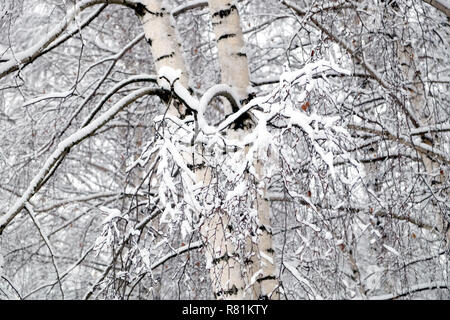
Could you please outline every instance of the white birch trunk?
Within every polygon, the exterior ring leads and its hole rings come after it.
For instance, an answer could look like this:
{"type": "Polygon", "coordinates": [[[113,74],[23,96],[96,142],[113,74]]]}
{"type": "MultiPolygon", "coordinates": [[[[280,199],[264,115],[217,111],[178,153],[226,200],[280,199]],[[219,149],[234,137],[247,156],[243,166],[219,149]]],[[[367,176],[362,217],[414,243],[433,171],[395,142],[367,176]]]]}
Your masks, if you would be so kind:
{"type": "MultiPolygon", "coordinates": [[[[206,220],[201,229],[201,234],[206,244],[205,253],[207,261],[211,264],[210,272],[214,293],[218,299],[254,299],[264,296],[278,297],[277,293],[272,294],[276,290],[275,269],[274,264],[268,202],[263,198],[266,191],[262,190],[262,195],[257,197],[257,201],[254,205],[258,207],[261,234],[258,244],[253,244],[250,239],[246,239],[246,253],[254,253],[250,263],[244,266],[233,245],[228,239],[228,226],[229,218],[227,214],[216,214],[206,220]],[[252,282],[252,276],[259,271],[259,278],[252,282]]],[[[243,50],[244,42],[240,25],[239,16],[236,6],[225,1],[213,0],[209,2],[212,14],[214,28],[218,42],[222,82],[231,86],[241,100],[248,98],[249,76],[247,58],[243,50]]],[[[181,70],[180,82],[184,87],[188,87],[188,76],[174,28],[171,23],[169,13],[162,5],[161,0],[143,0],[142,3],[145,7],[140,17],[143,25],[145,35],[151,49],[157,72],[163,67],[169,67],[181,70]]],[[[210,171],[206,168],[196,169],[197,180],[206,185],[211,181],[210,171]]],[[[170,105],[169,114],[180,117],[184,115],[184,110],[180,110],[178,105],[170,105]]],[[[258,174],[262,173],[262,166],[257,163],[259,170],[258,174]]]]}
{"type": "MultiPolygon", "coordinates": [[[[181,45],[176,34],[176,30],[172,24],[170,12],[164,7],[161,0],[141,0],[144,7],[141,13],[140,17],[144,31],[145,37],[150,47],[157,74],[159,74],[162,67],[169,67],[175,70],[180,70],[181,72],[179,79],[180,84],[186,88],[189,88],[189,79],[185,63],[182,54],[181,45]]],[[[176,101],[172,101],[169,106],[167,112],[169,115],[181,118],[186,115],[186,108],[180,103],[176,101]]],[[[160,282],[153,287],[153,294],[155,299],[160,299],[160,282]]],[[[141,137],[142,133],[138,127],[136,140],[138,144],[142,144],[141,137]]],[[[159,217],[152,222],[154,228],[158,229],[159,223],[159,217]]],[[[185,159],[189,164],[189,155],[185,155],[185,159]]],[[[160,78],[157,82],[161,85],[160,78]]]]}
{"type": "Polygon", "coordinates": [[[218,47],[219,64],[221,69],[221,78],[222,82],[231,86],[236,92],[241,100],[248,98],[248,89],[250,85],[248,63],[244,47],[244,42],[240,20],[238,11],[234,1],[224,0],[208,0],[212,18],[212,23],[218,47]]]}
{"type": "MultiPolygon", "coordinates": [[[[245,291],[248,282],[246,277],[247,271],[242,265],[240,259],[232,242],[228,240],[231,235],[228,228],[229,222],[229,217],[227,213],[215,213],[207,218],[201,228],[201,234],[205,245],[205,255],[215,297],[220,300],[230,300],[255,299],[256,295],[245,291]]],[[[209,183],[211,179],[211,174],[209,169],[201,169],[196,171],[197,179],[201,180],[205,183],[209,183]]]]}
{"type": "MultiPolygon", "coordinates": [[[[277,284],[275,272],[274,252],[272,246],[272,238],[270,222],[270,211],[269,204],[265,197],[265,189],[262,189],[254,204],[258,211],[259,228],[260,234],[257,243],[252,243],[251,239],[245,239],[245,255],[253,255],[244,265],[242,261],[243,257],[238,256],[228,236],[228,218],[227,213],[215,213],[202,227],[201,232],[207,243],[206,253],[208,261],[212,262],[210,272],[216,297],[222,299],[257,299],[263,297],[278,299],[277,284]]],[[[209,0],[209,5],[212,17],[212,23],[217,41],[222,83],[231,86],[240,100],[248,99],[250,82],[247,57],[244,51],[244,41],[238,11],[234,1],[220,0],[209,0]]],[[[262,178],[262,163],[256,162],[258,178],[262,178]]],[[[228,135],[239,136],[247,133],[239,130],[239,132],[228,132],[228,135]]],[[[202,170],[197,174],[205,176],[206,171],[202,170]]]]}
{"type": "MultiPolygon", "coordinates": [[[[263,185],[258,191],[256,202],[259,224],[259,229],[260,234],[258,238],[257,250],[257,261],[254,262],[254,272],[262,270],[261,276],[258,280],[259,290],[259,296],[271,299],[279,299],[278,282],[276,275],[276,271],[275,260],[272,237],[272,230],[270,218],[270,204],[267,198],[267,189],[263,185]]],[[[262,180],[264,168],[262,161],[257,161],[255,167],[259,180],[262,180]]]]}

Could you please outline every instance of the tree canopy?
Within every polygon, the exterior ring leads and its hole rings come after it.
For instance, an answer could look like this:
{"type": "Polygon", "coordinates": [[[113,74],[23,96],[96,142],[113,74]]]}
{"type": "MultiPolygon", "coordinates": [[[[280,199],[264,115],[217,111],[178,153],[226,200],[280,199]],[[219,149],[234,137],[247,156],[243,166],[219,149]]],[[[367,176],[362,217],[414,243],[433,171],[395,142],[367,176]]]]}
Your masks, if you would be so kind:
{"type": "Polygon", "coordinates": [[[449,299],[450,203],[449,199],[450,149],[450,33],[448,0],[228,1],[178,0],[8,0],[0,2],[0,299],[197,299],[230,298],[239,291],[244,297],[282,299],[449,299]],[[219,272],[234,274],[226,279],[219,272]]]}

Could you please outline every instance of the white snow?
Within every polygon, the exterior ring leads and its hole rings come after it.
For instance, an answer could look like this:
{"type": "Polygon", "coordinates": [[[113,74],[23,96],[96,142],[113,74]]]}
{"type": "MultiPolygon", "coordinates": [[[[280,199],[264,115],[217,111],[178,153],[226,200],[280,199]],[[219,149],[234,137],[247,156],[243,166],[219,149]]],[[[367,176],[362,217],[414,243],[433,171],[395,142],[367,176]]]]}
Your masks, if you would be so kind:
{"type": "Polygon", "coordinates": [[[165,89],[167,90],[171,90],[171,86],[175,81],[179,79],[181,75],[181,71],[180,69],[176,69],[176,70],[170,67],[166,66],[162,66],[159,70],[158,73],[160,81],[160,85],[165,89]]]}
{"type": "Polygon", "coordinates": [[[247,193],[247,184],[245,180],[242,181],[232,190],[227,193],[226,201],[229,201],[235,197],[239,198],[241,196],[247,193]]]}
{"type": "Polygon", "coordinates": [[[263,269],[260,269],[252,275],[249,285],[245,288],[248,288],[255,283],[260,275],[263,275],[263,269]]]}
{"type": "Polygon", "coordinates": [[[400,253],[398,251],[391,247],[385,244],[382,245],[389,251],[398,256],[400,256],[400,253]]]}
{"type": "Polygon", "coordinates": [[[113,219],[121,216],[121,212],[119,209],[113,208],[109,208],[104,206],[100,206],[99,209],[103,211],[109,215],[104,219],[102,223],[105,224],[109,222],[113,219]]]}
{"type": "Polygon", "coordinates": [[[24,206],[27,201],[33,196],[37,187],[54,165],[59,157],[65,152],[66,148],[69,148],[90,135],[101,127],[126,105],[140,97],[150,92],[151,88],[145,88],[134,91],[120,100],[107,111],[89,124],[68,137],[61,142],[54,151],[47,159],[47,160],[33,179],[24,193],[5,214],[0,217],[0,226],[6,225],[8,221],[14,217],[24,206]]]}
{"type": "Polygon", "coordinates": [[[314,289],[309,281],[301,275],[295,267],[290,263],[286,261],[283,261],[283,264],[296,279],[301,282],[309,288],[313,294],[313,296],[312,298],[321,300],[323,299],[314,289]]]}
{"type": "Polygon", "coordinates": [[[190,235],[193,230],[192,230],[191,226],[187,220],[183,220],[181,224],[181,234],[183,239],[184,239],[189,235],[190,235]]]}
{"type": "Polygon", "coordinates": [[[262,251],[259,251],[261,257],[266,260],[272,265],[274,264],[273,258],[268,255],[262,251]]]}

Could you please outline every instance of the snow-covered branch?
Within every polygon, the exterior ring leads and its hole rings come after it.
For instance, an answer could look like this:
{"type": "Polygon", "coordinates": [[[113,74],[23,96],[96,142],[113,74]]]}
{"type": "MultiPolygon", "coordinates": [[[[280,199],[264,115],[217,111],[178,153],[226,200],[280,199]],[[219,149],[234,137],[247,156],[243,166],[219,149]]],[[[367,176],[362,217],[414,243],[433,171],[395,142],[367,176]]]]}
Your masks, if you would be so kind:
{"type": "Polygon", "coordinates": [[[61,157],[65,156],[73,146],[79,143],[95,133],[99,129],[109,121],[121,110],[125,107],[143,96],[151,94],[162,94],[160,89],[144,88],[135,91],[120,100],[106,112],[86,126],[71,135],[60,143],[59,143],[57,148],[50,156],[30,183],[28,187],[23,194],[7,212],[0,217],[0,235],[5,228],[12,220],[23,208],[25,205],[41,187],[44,180],[49,172],[53,169],[54,165],[60,161],[61,157]]]}

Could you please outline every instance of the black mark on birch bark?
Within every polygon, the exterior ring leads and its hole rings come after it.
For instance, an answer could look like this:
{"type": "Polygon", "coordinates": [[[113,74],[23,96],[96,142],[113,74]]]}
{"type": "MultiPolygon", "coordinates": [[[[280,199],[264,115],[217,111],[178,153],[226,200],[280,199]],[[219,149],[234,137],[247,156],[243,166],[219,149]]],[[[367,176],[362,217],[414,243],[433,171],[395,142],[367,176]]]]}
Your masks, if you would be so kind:
{"type": "Polygon", "coordinates": [[[228,9],[226,9],[215,12],[212,16],[213,18],[218,16],[222,19],[227,16],[230,15],[233,10],[237,10],[236,6],[234,5],[233,5],[228,9]]]}
{"type": "Polygon", "coordinates": [[[155,62],[157,62],[167,58],[171,58],[176,54],[173,52],[169,53],[171,54],[161,56],[156,59],[155,58],[155,62]]]}
{"type": "Polygon", "coordinates": [[[261,282],[267,280],[275,280],[276,278],[276,276],[272,275],[267,275],[269,276],[262,277],[256,280],[257,282],[261,282]]]}
{"type": "Polygon", "coordinates": [[[238,289],[234,284],[231,289],[227,290],[221,290],[216,293],[216,297],[218,297],[230,295],[236,295],[238,293],[238,289]]]}
{"type": "Polygon", "coordinates": [[[236,36],[236,34],[232,33],[230,34],[225,34],[219,37],[217,41],[219,42],[220,41],[224,39],[231,38],[236,36]]]}
{"type": "Polygon", "coordinates": [[[165,13],[164,14],[165,9],[163,7],[160,12],[155,12],[148,10],[144,4],[137,2],[139,3],[135,3],[134,7],[132,6],[131,6],[134,10],[137,16],[142,17],[147,13],[151,14],[151,15],[163,17],[165,13]]]}

